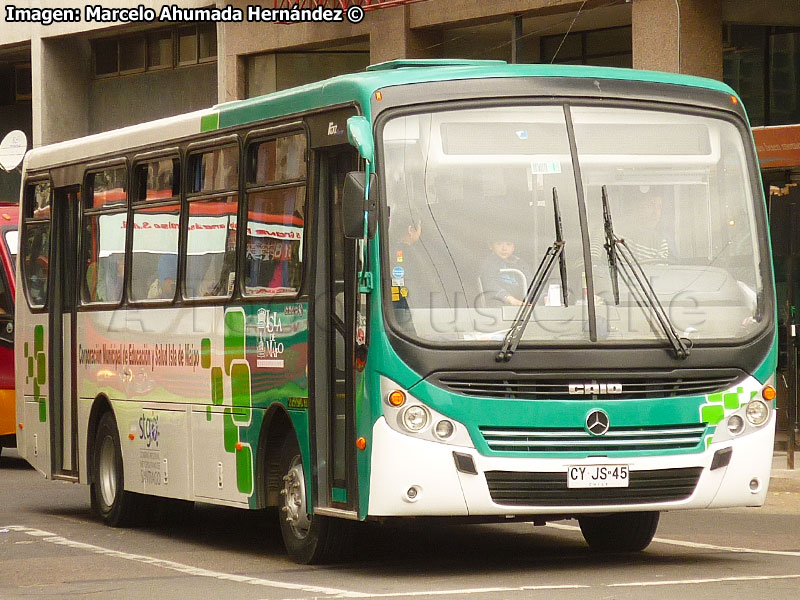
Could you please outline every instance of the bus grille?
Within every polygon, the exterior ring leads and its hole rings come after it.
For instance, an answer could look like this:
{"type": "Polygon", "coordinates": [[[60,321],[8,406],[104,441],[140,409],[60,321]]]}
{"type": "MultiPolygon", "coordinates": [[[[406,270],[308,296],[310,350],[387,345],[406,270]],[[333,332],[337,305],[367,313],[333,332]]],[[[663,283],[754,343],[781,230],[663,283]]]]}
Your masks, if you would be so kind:
{"type": "Polygon", "coordinates": [[[567,477],[566,472],[551,473],[547,472],[540,473],[497,471],[489,471],[485,474],[491,497],[496,504],[519,506],[587,506],[610,505],[631,505],[678,501],[683,500],[691,496],[695,489],[702,471],[702,467],[684,468],[630,472],[630,485],[626,488],[587,488],[573,489],[567,488],[567,477]]]}
{"type": "Polygon", "coordinates": [[[626,427],[611,428],[604,436],[593,436],[582,428],[533,428],[511,427],[479,427],[484,439],[491,450],[499,452],[601,452],[692,449],[701,444],[706,428],[703,423],[648,428],[626,427]]]}
{"type": "Polygon", "coordinates": [[[619,393],[604,392],[601,396],[617,399],[661,398],[713,394],[730,388],[746,377],[741,370],[680,370],[661,372],[548,373],[544,372],[530,373],[508,372],[437,373],[429,377],[429,382],[461,395],[509,399],[557,399],[580,400],[598,396],[570,393],[570,383],[620,384],[623,391],[619,393]]]}

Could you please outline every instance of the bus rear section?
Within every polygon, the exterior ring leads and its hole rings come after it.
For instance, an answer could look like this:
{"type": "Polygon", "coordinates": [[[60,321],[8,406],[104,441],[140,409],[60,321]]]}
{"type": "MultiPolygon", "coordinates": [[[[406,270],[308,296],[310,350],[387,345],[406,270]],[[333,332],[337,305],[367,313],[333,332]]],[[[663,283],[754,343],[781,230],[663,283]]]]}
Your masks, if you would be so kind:
{"type": "Polygon", "coordinates": [[[14,354],[13,344],[14,338],[14,315],[15,275],[18,240],[18,206],[14,204],[0,204],[0,276],[0,448],[16,448],[16,435],[17,427],[15,393],[14,354]]]}

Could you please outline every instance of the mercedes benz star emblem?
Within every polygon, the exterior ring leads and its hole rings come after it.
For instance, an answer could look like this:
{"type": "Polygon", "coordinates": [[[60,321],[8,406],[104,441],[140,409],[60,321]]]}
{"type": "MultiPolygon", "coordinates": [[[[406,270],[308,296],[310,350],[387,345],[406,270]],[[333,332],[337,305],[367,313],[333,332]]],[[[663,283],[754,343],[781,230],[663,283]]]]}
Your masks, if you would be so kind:
{"type": "Polygon", "coordinates": [[[590,412],[586,419],[585,428],[592,436],[602,436],[609,430],[610,424],[609,416],[602,410],[597,409],[590,412]]]}

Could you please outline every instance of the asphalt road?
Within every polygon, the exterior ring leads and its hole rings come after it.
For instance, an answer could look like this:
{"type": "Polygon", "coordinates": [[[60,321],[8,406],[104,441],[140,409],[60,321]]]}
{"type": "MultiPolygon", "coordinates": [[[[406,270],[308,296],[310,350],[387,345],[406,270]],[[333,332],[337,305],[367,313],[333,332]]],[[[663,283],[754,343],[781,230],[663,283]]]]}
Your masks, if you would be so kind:
{"type": "Polygon", "coordinates": [[[400,527],[365,527],[359,532],[356,556],[346,564],[308,567],[292,564],[283,553],[279,532],[269,515],[199,504],[185,523],[136,529],[112,529],[101,524],[90,516],[88,487],[46,480],[6,449],[0,459],[0,599],[39,598],[165,599],[224,598],[273,600],[323,598],[496,599],[715,598],[797,598],[800,594],[800,486],[776,486],[764,508],[711,511],[679,511],[663,515],[656,539],[646,551],[633,556],[591,554],[572,520],[538,528],[530,524],[468,525],[445,522],[409,522],[400,527]]]}

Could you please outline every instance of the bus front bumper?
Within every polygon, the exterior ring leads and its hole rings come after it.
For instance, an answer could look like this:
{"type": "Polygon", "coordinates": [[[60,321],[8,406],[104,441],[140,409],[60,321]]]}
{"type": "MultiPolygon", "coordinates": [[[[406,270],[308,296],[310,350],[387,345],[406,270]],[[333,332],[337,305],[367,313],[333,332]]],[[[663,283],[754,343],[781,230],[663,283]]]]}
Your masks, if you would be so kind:
{"type": "Polygon", "coordinates": [[[381,417],[373,427],[372,456],[368,516],[446,516],[569,515],[595,513],[758,506],[765,502],[769,481],[774,440],[775,415],[773,410],[770,422],[760,429],[736,439],[712,444],[702,453],[661,456],[566,458],[515,458],[482,456],[476,449],[422,440],[393,431],[381,417]],[[599,465],[626,465],[630,471],[630,488],[567,489],[566,481],[569,467],[599,465]],[[476,473],[463,472],[457,468],[454,453],[471,456],[476,473]],[[647,489],[642,491],[642,481],[647,489]]]}

